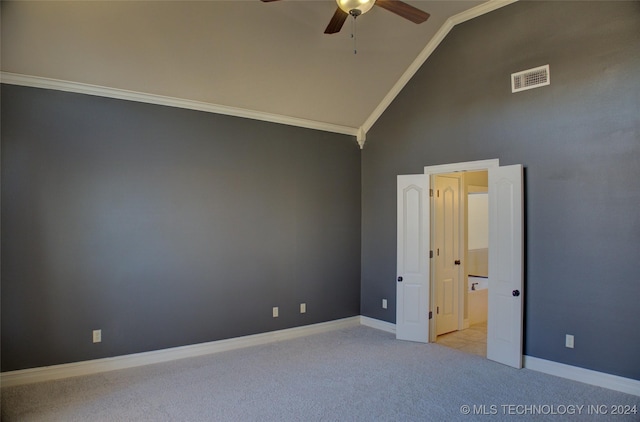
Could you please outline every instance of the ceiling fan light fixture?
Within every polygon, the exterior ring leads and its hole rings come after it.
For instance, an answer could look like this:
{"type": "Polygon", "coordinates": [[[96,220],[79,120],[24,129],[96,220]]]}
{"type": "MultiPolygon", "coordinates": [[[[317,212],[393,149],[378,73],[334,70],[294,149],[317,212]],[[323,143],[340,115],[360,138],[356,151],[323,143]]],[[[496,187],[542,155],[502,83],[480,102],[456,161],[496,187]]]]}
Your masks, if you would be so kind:
{"type": "Polygon", "coordinates": [[[375,0],[336,0],[338,7],[346,13],[358,15],[363,14],[367,12],[372,8],[375,3],[375,0]],[[351,12],[353,11],[360,11],[358,12],[351,12]]]}

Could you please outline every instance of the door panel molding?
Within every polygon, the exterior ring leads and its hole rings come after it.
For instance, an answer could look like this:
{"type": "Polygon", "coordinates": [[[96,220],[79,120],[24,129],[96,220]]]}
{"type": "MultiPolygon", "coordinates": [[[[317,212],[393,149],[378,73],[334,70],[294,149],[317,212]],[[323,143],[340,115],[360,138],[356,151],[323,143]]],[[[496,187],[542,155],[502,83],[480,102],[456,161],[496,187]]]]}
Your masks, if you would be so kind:
{"type": "Polygon", "coordinates": [[[396,339],[420,342],[428,342],[429,336],[429,321],[428,317],[430,300],[428,292],[430,268],[429,255],[430,237],[429,176],[420,175],[398,175],[397,180],[397,262],[396,285],[396,339]]]}
{"type": "Polygon", "coordinates": [[[522,368],[523,306],[524,288],[523,255],[523,169],[521,164],[489,169],[489,285],[487,358],[517,368],[522,368]]]}
{"type": "Polygon", "coordinates": [[[461,266],[455,263],[461,261],[461,253],[462,241],[460,199],[462,188],[462,174],[456,173],[434,175],[434,187],[436,192],[433,197],[432,249],[436,249],[434,256],[432,270],[432,293],[435,300],[435,316],[436,336],[458,330],[463,322],[460,311],[461,281],[461,266]]]}

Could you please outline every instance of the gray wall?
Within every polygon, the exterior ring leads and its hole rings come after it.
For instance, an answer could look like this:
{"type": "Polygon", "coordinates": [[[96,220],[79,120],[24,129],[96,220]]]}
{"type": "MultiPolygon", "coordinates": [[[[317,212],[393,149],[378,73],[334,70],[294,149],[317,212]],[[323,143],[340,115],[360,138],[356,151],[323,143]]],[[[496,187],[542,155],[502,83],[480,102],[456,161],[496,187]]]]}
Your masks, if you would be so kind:
{"type": "Polygon", "coordinates": [[[398,174],[422,173],[425,165],[499,158],[502,165],[521,163],[525,166],[526,223],[525,354],[640,380],[640,335],[636,325],[640,318],[640,70],[640,2],[622,1],[614,2],[519,2],[455,27],[370,131],[362,156],[362,283],[361,312],[367,316],[395,322],[396,178],[398,174]],[[510,73],[550,63],[551,86],[514,94],[510,92],[510,73]],[[575,349],[564,348],[565,333],[575,334],[575,349]],[[381,297],[390,299],[388,311],[380,308],[381,297]]]}
{"type": "Polygon", "coordinates": [[[360,150],[352,137],[187,110],[60,92],[2,85],[2,371],[121,355],[234,337],[358,315],[360,288],[360,150]],[[102,328],[103,343],[92,344],[91,331],[102,328]],[[272,306],[280,306],[280,318],[271,318],[272,306]],[[299,314],[300,302],[307,302],[307,314],[299,314]]]}

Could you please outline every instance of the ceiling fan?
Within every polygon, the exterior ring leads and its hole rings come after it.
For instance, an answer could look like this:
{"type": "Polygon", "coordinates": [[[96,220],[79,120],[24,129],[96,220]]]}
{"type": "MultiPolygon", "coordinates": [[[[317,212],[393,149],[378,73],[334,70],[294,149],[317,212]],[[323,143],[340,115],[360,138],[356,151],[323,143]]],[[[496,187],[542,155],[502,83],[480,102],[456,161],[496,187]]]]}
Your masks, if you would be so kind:
{"type": "MultiPolygon", "coordinates": [[[[415,23],[419,24],[425,21],[429,18],[429,14],[402,1],[396,0],[336,0],[338,7],[324,32],[326,34],[333,34],[340,31],[346,20],[349,15],[355,18],[369,11],[375,5],[383,8],[415,23]]],[[[260,0],[264,2],[280,1],[278,0],[260,0]]]]}

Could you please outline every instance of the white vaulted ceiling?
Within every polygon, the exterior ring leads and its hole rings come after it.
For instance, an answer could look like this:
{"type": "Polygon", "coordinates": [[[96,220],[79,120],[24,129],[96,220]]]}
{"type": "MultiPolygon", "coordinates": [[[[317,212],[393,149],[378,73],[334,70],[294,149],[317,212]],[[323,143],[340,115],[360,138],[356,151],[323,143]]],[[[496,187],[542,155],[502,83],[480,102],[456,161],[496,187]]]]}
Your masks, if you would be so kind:
{"type": "Polygon", "coordinates": [[[2,81],[14,81],[24,76],[122,90],[209,105],[229,114],[256,116],[265,120],[281,121],[351,134],[365,133],[399,90],[454,24],[494,9],[510,2],[456,1],[407,1],[432,15],[427,22],[417,25],[378,7],[357,19],[357,54],[353,53],[350,19],[339,34],[327,35],[323,32],[336,8],[335,0],[313,1],[293,0],[265,3],[258,0],[229,1],[2,1],[2,81]]]}

